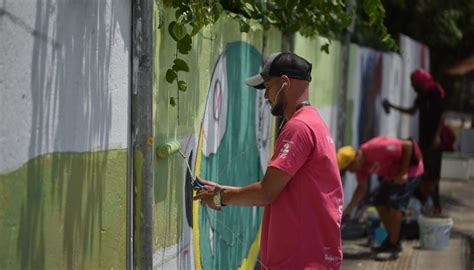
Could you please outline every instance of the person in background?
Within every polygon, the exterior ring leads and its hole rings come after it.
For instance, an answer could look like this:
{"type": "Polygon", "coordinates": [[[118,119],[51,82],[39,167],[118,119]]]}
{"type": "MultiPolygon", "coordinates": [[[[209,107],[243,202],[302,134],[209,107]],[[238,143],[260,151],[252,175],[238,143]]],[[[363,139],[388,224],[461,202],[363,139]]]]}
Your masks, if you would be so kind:
{"type": "Polygon", "coordinates": [[[329,130],[315,107],[309,105],[309,84],[311,80],[311,63],[293,53],[273,53],[266,61],[260,73],[246,80],[249,86],[259,89],[265,89],[265,96],[272,107],[271,111],[274,116],[283,116],[286,122],[276,140],[273,154],[262,180],[243,187],[225,186],[199,178],[206,188],[197,192],[194,200],[201,200],[201,204],[220,211],[224,205],[253,206],[264,206],[260,250],[260,268],[265,269],[340,269],[342,261],[342,245],[340,231],[343,197],[342,184],[337,164],[335,146],[329,130]]]}
{"type": "Polygon", "coordinates": [[[441,206],[439,198],[439,187],[441,164],[442,155],[441,140],[441,133],[444,122],[443,119],[443,100],[445,96],[445,91],[441,85],[433,79],[430,73],[422,69],[418,69],[411,73],[411,81],[413,88],[417,94],[414,104],[408,108],[398,106],[391,103],[386,99],[383,100],[382,104],[387,114],[392,109],[412,115],[419,111],[419,144],[424,158],[424,162],[426,169],[422,179],[423,190],[427,190],[433,201],[434,206],[432,214],[441,214],[441,206]]]}
{"type": "Polygon", "coordinates": [[[341,171],[347,170],[356,174],[358,184],[351,200],[343,212],[343,217],[348,216],[352,211],[365,197],[368,191],[368,179],[371,174],[376,174],[382,178],[382,182],[376,191],[371,204],[375,205],[383,223],[388,233],[388,237],[385,239],[380,247],[373,249],[377,253],[383,253],[389,259],[397,259],[401,250],[400,236],[400,231],[403,213],[407,207],[410,197],[417,186],[423,173],[424,169],[421,152],[416,142],[412,140],[404,140],[393,138],[380,136],[372,139],[361,145],[359,150],[355,150],[352,146],[345,146],[339,149],[337,153],[337,159],[339,167],[341,171]]]}

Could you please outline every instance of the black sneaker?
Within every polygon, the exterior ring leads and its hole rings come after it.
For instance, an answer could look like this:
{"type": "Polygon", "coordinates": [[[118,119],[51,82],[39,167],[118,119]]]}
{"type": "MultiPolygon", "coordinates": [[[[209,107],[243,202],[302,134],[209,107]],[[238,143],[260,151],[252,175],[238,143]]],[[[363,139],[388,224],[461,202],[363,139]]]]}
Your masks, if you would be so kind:
{"type": "Polygon", "coordinates": [[[391,249],[386,251],[380,252],[375,255],[375,260],[379,261],[383,261],[394,260],[398,259],[401,252],[401,248],[400,246],[396,244],[394,246],[393,243],[391,249]]]}
{"type": "Polygon", "coordinates": [[[399,240],[396,245],[397,248],[399,252],[402,252],[402,248],[401,241],[399,240]]]}
{"type": "Polygon", "coordinates": [[[372,248],[372,251],[375,253],[377,253],[391,250],[392,246],[393,246],[390,242],[389,238],[387,237],[381,244],[379,247],[376,247],[372,248]]]}

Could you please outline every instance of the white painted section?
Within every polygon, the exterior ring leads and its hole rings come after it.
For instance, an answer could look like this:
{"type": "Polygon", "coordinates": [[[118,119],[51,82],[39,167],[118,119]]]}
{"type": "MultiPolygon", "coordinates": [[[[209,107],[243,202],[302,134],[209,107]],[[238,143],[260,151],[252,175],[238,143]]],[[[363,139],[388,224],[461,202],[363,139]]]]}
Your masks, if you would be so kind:
{"type": "Polygon", "coordinates": [[[393,109],[387,115],[385,112],[382,105],[382,100],[385,99],[389,100],[392,104],[400,104],[401,97],[400,93],[401,91],[402,61],[400,55],[393,53],[383,53],[383,76],[381,92],[376,103],[378,119],[379,135],[391,137],[398,137],[399,126],[401,125],[401,114],[393,109]]]}
{"type": "Polygon", "coordinates": [[[217,152],[220,143],[224,136],[226,130],[228,101],[227,76],[227,68],[226,55],[222,54],[218,60],[213,73],[207,99],[203,123],[204,128],[203,133],[204,138],[203,143],[203,153],[206,157],[217,152]]]}
{"type": "MultiPolygon", "coordinates": [[[[404,35],[400,35],[400,48],[402,60],[403,61],[401,91],[401,98],[400,103],[395,105],[400,105],[403,107],[411,107],[414,103],[416,96],[416,92],[412,89],[410,76],[412,72],[419,68],[423,68],[429,72],[429,49],[424,45],[404,35]],[[422,60],[421,54],[425,52],[424,60],[422,60]]],[[[401,116],[399,133],[398,137],[411,137],[418,140],[418,111],[414,116],[403,114],[401,116]]]]}
{"type": "Polygon", "coordinates": [[[337,133],[337,104],[330,106],[316,107],[319,112],[321,117],[324,121],[330,132],[333,139],[335,140],[337,133]]]}
{"type": "Polygon", "coordinates": [[[73,151],[79,152],[127,147],[130,75],[130,50],[131,8],[130,1],[122,0],[86,1],[50,1],[6,0],[0,4],[0,52],[0,145],[0,173],[5,173],[18,167],[38,155],[54,152],[73,151]]]}

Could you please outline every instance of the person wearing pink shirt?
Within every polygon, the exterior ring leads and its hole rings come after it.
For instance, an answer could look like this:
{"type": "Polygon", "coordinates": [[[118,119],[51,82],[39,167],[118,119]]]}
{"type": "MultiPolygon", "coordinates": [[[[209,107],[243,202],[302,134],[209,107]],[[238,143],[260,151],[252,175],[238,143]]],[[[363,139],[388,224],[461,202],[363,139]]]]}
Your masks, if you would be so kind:
{"type": "Polygon", "coordinates": [[[376,174],[382,177],[383,181],[376,192],[373,203],[375,205],[384,225],[388,232],[388,236],[379,248],[373,250],[377,253],[388,253],[388,259],[396,259],[401,251],[401,246],[399,237],[403,211],[406,209],[410,197],[417,186],[423,173],[424,169],[421,152],[416,142],[412,140],[405,140],[394,138],[380,136],[372,139],[361,145],[359,150],[355,150],[352,146],[345,146],[339,149],[337,153],[338,166],[342,170],[348,170],[356,174],[358,184],[351,200],[343,212],[343,216],[349,215],[352,211],[364,198],[368,190],[368,177],[372,174],[376,174]]]}
{"type": "Polygon", "coordinates": [[[263,179],[244,187],[222,186],[208,180],[198,179],[205,185],[205,189],[199,191],[194,199],[201,199],[201,204],[220,211],[225,205],[254,206],[264,206],[260,250],[260,269],[340,269],[342,261],[342,248],[340,230],[343,201],[343,190],[337,163],[335,146],[328,129],[316,108],[309,105],[309,84],[311,80],[311,63],[293,53],[274,53],[268,57],[260,73],[246,80],[247,84],[258,89],[265,89],[265,95],[272,108],[272,114],[284,117],[285,121],[276,140],[273,154],[263,179]]]}

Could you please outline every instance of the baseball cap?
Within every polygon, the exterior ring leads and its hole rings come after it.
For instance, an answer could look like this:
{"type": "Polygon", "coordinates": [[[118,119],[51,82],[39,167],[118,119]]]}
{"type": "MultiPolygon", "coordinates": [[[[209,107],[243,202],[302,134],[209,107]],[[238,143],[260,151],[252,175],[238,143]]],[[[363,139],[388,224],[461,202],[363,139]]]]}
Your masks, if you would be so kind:
{"type": "Polygon", "coordinates": [[[293,53],[285,52],[277,52],[273,53],[267,57],[260,73],[246,79],[245,83],[250,86],[259,89],[264,89],[264,82],[270,79],[275,76],[287,75],[290,78],[298,79],[302,80],[311,81],[311,75],[312,65],[308,61],[301,57],[293,53]]]}
{"type": "Polygon", "coordinates": [[[350,164],[354,159],[356,155],[356,153],[355,149],[351,146],[346,146],[342,147],[338,150],[336,155],[337,159],[337,162],[340,170],[345,170],[350,164]]]}

